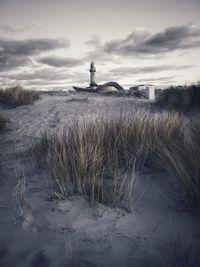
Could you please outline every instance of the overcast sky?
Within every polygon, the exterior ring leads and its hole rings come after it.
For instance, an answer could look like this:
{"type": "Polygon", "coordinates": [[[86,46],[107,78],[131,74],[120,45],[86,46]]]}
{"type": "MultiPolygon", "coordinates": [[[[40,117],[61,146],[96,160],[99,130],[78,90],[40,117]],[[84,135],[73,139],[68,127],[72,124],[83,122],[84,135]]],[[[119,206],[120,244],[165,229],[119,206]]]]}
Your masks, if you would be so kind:
{"type": "Polygon", "coordinates": [[[0,81],[1,85],[16,83],[39,89],[50,89],[63,88],[70,89],[72,85],[88,86],[89,80],[89,64],[91,60],[95,61],[97,71],[96,76],[96,82],[101,83],[109,81],[116,81],[126,88],[136,84],[154,84],[158,86],[164,86],[193,83],[200,80],[200,0],[63,0],[0,0],[0,81]]]}

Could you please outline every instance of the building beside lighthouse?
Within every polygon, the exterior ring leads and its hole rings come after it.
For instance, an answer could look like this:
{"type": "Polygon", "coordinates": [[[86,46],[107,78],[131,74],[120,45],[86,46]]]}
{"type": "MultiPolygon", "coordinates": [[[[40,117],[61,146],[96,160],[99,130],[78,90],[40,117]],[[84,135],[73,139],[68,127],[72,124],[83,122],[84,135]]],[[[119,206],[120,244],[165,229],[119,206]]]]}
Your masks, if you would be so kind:
{"type": "Polygon", "coordinates": [[[122,86],[115,82],[109,82],[99,85],[96,83],[95,79],[96,69],[94,63],[95,62],[91,62],[89,71],[90,73],[90,82],[89,86],[84,88],[80,87],[73,86],[74,90],[75,90],[78,92],[91,92],[102,93],[113,92],[120,91],[124,90],[122,86]]]}
{"type": "Polygon", "coordinates": [[[144,95],[145,93],[147,99],[151,100],[155,100],[155,91],[156,89],[154,85],[150,84],[144,84],[135,86],[129,88],[129,90],[133,91],[137,91],[144,92],[144,95]]]}

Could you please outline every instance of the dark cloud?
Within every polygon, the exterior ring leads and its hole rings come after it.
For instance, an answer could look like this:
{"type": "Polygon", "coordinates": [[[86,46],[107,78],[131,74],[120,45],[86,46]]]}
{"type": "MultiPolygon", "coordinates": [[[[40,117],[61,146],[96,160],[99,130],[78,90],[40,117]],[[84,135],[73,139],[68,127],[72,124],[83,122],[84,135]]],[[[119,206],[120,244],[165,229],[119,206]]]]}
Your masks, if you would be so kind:
{"type": "Polygon", "coordinates": [[[31,56],[39,53],[58,48],[68,47],[69,45],[69,41],[67,40],[44,39],[34,39],[22,40],[18,40],[0,39],[0,55],[5,54],[16,55],[21,56],[19,55],[26,56],[31,56]]]}
{"type": "Polygon", "coordinates": [[[66,40],[44,39],[38,39],[18,40],[14,40],[2,38],[0,38],[0,71],[5,71],[21,66],[23,66],[30,62],[30,57],[55,49],[61,48],[69,46],[69,42],[70,41],[66,40]]]}
{"type": "Polygon", "coordinates": [[[12,55],[8,54],[2,54],[2,56],[0,52],[0,72],[5,71],[7,72],[8,70],[15,69],[21,66],[26,66],[31,64],[31,59],[25,56],[17,57],[19,56],[13,57],[12,55]]]}
{"type": "Polygon", "coordinates": [[[177,50],[183,50],[198,47],[200,47],[200,29],[199,29],[193,25],[189,24],[184,26],[174,27],[168,28],[162,32],[153,35],[145,31],[139,31],[133,32],[124,39],[113,40],[108,42],[104,45],[104,51],[107,53],[111,53],[121,55],[134,55],[138,54],[151,55],[159,54],[176,51],[177,50]]]}
{"type": "Polygon", "coordinates": [[[67,58],[56,56],[45,56],[47,57],[43,57],[39,59],[38,58],[38,62],[54,67],[72,67],[80,65],[84,62],[83,61],[82,59],[71,58],[67,58]]]}

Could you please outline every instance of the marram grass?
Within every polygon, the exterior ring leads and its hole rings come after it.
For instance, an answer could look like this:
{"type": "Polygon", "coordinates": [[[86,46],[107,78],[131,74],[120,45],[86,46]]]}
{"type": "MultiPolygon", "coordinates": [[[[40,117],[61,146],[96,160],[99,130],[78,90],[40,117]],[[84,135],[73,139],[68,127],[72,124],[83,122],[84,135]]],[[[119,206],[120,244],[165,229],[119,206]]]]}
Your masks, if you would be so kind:
{"type": "Polygon", "coordinates": [[[19,106],[23,105],[32,104],[37,100],[41,99],[38,91],[25,89],[23,87],[19,86],[14,86],[16,87],[12,87],[5,89],[0,89],[0,101],[6,104],[8,104],[14,106],[19,106]]]}
{"type": "Polygon", "coordinates": [[[33,155],[37,158],[40,166],[46,170],[55,181],[61,194],[68,195],[79,193],[88,196],[91,202],[96,202],[109,203],[119,206],[124,203],[130,207],[130,204],[138,175],[142,171],[144,167],[163,169],[178,177],[180,188],[185,200],[188,205],[192,205],[199,201],[199,193],[200,167],[198,163],[200,158],[200,147],[196,145],[197,139],[192,135],[199,136],[199,130],[195,122],[187,127],[191,128],[191,138],[188,138],[188,133],[183,128],[182,117],[176,113],[163,112],[159,113],[142,110],[138,110],[134,114],[122,113],[91,116],[70,122],[58,133],[52,136],[48,136],[45,132],[39,143],[35,144],[32,150],[33,155]]]}

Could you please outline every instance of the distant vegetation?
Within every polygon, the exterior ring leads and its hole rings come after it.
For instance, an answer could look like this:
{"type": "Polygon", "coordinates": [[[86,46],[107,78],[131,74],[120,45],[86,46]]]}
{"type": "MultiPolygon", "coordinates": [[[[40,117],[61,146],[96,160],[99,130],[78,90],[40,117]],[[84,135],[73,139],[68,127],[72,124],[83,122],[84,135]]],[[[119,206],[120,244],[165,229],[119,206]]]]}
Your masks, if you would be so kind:
{"type": "Polygon", "coordinates": [[[70,195],[76,193],[87,195],[92,203],[96,202],[109,203],[115,206],[124,206],[128,209],[131,209],[131,203],[133,195],[133,190],[137,180],[138,173],[142,172],[144,166],[151,169],[156,168],[171,173],[178,178],[179,184],[179,190],[188,206],[195,207],[200,201],[200,167],[199,163],[200,159],[200,116],[190,118],[188,125],[183,127],[182,116],[175,113],[166,112],[158,113],[145,110],[140,110],[131,115],[130,113],[124,114],[110,114],[106,116],[91,117],[78,121],[73,121],[63,130],[53,136],[48,136],[46,132],[39,142],[31,148],[32,154],[38,163],[38,166],[48,172],[54,179],[62,195],[70,195]]]}
{"type": "Polygon", "coordinates": [[[192,85],[188,87],[171,87],[161,92],[157,100],[157,105],[165,108],[177,110],[188,111],[200,108],[200,84],[198,85],[192,85]]]}
{"type": "Polygon", "coordinates": [[[116,96],[123,97],[128,97],[143,98],[141,99],[147,98],[146,93],[145,91],[137,89],[134,88],[134,89],[120,91],[108,92],[102,94],[105,95],[116,96]]]}
{"type": "Polygon", "coordinates": [[[23,87],[19,86],[14,86],[16,87],[12,87],[5,89],[0,89],[0,102],[6,104],[14,106],[18,106],[22,105],[33,104],[36,100],[40,99],[40,97],[39,92],[32,90],[24,89],[23,87]]]}

